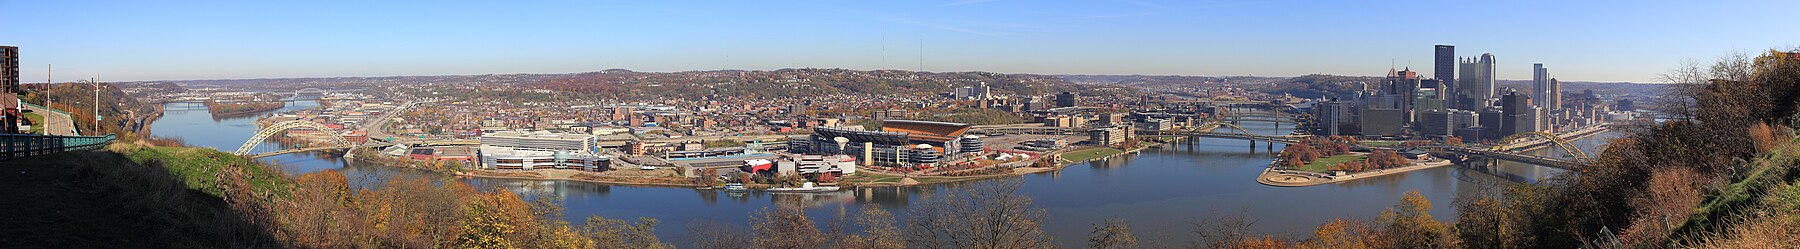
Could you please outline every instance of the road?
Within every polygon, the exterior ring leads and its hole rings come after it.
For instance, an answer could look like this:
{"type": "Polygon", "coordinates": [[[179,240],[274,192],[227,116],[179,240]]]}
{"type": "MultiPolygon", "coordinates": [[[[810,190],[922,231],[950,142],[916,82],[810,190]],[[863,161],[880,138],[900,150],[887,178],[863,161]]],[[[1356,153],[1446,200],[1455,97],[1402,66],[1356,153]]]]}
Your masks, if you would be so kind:
{"type": "Polygon", "coordinates": [[[45,127],[45,133],[51,135],[65,135],[70,136],[79,135],[75,132],[72,119],[68,113],[53,111],[49,109],[27,104],[22,106],[27,110],[40,115],[44,117],[45,124],[37,124],[45,127]]]}
{"type": "Polygon", "coordinates": [[[372,139],[377,139],[393,137],[396,138],[396,143],[399,143],[402,139],[385,131],[387,124],[391,122],[395,116],[418,103],[409,101],[400,105],[371,122],[364,124],[360,129],[368,132],[368,137],[372,139]]]}

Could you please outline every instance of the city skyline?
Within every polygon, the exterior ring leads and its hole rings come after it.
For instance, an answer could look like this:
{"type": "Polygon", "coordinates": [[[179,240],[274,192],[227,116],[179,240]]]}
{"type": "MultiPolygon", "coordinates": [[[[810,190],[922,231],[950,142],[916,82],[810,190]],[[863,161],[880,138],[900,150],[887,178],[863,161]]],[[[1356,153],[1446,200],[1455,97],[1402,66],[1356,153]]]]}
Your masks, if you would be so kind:
{"type": "Polygon", "coordinates": [[[1375,76],[1391,66],[1433,72],[1434,54],[1424,49],[1434,44],[1455,45],[1461,56],[1491,53],[1512,62],[1497,64],[1496,79],[1531,79],[1528,62],[1554,64],[1562,81],[1627,82],[1648,83],[1686,59],[1707,60],[1720,53],[1794,47],[1800,34],[1777,32],[1781,24],[1800,22],[1800,18],[1779,11],[1800,7],[1796,2],[1670,2],[1661,4],[1532,2],[1480,3],[1393,2],[1381,3],[1150,2],[1142,1],[1051,2],[963,0],[901,3],[826,2],[822,3],[611,3],[525,4],[503,3],[375,3],[331,4],[260,3],[0,2],[0,45],[19,46],[23,83],[41,83],[46,64],[56,64],[57,82],[102,75],[109,81],[589,72],[613,68],[658,72],[732,69],[833,68],[1054,74],[1243,75],[1284,77],[1318,73],[1375,76]],[[1662,18],[1675,14],[1694,18],[1662,18]]]}

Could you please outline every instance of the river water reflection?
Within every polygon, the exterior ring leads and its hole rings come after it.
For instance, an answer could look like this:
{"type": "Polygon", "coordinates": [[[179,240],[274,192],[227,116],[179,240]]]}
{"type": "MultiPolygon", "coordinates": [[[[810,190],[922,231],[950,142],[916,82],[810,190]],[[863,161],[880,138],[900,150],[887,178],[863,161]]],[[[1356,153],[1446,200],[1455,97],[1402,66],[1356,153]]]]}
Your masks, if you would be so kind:
{"type": "MultiPolygon", "coordinates": [[[[1436,168],[1340,184],[1297,188],[1270,187],[1256,183],[1253,178],[1274,158],[1266,145],[1234,140],[1206,139],[1192,145],[1180,144],[1164,148],[1146,150],[1137,155],[1071,166],[1061,171],[1022,176],[1024,191],[1051,215],[1046,228],[1062,247],[1081,247],[1092,224],[1111,218],[1127,219],[1141,239],[1188,240],[1192,220],[1215,215],[1242,215],[1255,220],[1254,231],[1303,238],[1314,226],[1335,218],[1372,219],[1381,211],[1395,204],[1404,192],[1418,190],[1434,204],[1432,215],[1447,222],[1455,217],[1454,198],[1505,183],[1494,178],[1537,179],[1561,172],[1555,169],[1507,163],[1498,167],[1509,176],[1500,177],[1453,167],[1436,168]]],[[[657,230],[664,240],[681,244],[686,223],[706,219],[737,226],[747,225],[748,213],[777,203],[801,203],[815,219],[854,215],[863,207],[878,206],[903,217],[907,204],[924,194],[963,186],[954,184],[911,187],[867,188],[830,195],[772,195],[758,192],[743,197],[683,188],[619,186],[574,182],[498,179],[456,179],[484,188],[500,188],[526,195],[546,193],[564,198],[568,218],[578,225],[589,215],[629,219],[646,216],[663,221],[657,230]]],[[[255,133],[254,118],[214,119],[203,108],[170,103],[163,118],[151,126],[154,136],[183,138],[190,145],[231,151],[255,133]]],[[[277,164],[292,175],[331,169],[340,170],[353,180],[392,177],[430,177],[442,180],[455,179],[416,170],[348,163],[328,153],[271,156],[261,161],[277,164]]],[[[1258,134],[1287,134],[1293,127],[1247,122],[1243,126],[1258,134]]],[[[1593,149],[1612,136],[1602,135],[1577,141],[1585,149],[1593,149]]],[[[284,109],[316,107],[316,103],[302,102],[284,109]]],[[[1560,156],[1561,151],[1539,150],[1545,155],[1560,156]]]]}

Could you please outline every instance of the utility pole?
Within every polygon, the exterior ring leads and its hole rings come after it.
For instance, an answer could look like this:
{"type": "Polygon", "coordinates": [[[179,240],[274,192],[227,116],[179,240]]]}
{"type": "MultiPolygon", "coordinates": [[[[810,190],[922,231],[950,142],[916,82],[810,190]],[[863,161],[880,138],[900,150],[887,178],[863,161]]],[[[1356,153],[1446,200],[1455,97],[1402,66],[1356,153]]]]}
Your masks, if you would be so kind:
{"type": "Polygon", "coordinates": [[[98,80],[99,77],[97,73],[93,80],[94,86],[94,111],[95,121],[96,123],[95,128],[98,129],[101,120],[100,109],[100,84],[98,80]]]}
{"type": "MultiPolygon", "coordinates": [[[[54,83],[52,79],[52,68],[53,64],[47,64],[46,73],[46,82],[43,94],[45,100],[44,105],[45,109],[50,109],[52,105],[51,97],[51,93],[53,89],[54,83]]],[[[56,122],[48,122],[49,118],[52,113],[39,114],[45,119],[44,130],[45,135],[49,135],[56,131],[51,125],[56,122]]]]}

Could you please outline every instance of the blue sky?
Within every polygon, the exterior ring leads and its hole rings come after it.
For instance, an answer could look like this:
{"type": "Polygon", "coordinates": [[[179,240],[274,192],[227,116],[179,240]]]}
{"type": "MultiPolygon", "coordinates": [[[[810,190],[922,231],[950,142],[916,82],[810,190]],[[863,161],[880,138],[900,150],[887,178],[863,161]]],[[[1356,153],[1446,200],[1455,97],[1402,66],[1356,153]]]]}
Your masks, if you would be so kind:
{"type": "Polygon", "coordinates": [[[1146,74],[1291,76],[1314,73],[1369,75],[1384,74],[1391,63],[1429,73],[1434,44],[1457,44],[1459,57],[1495,53],[1503,79],[1529,79],[1531,62],[1544,62],[1558,78],[1575,81],[1648,81],[1685,59],[1710,59],[1733,52],[1800,47],[1800,1],[1150,1],[1144,0],[1092,1],[956,0],[920,1],[634,1],[626,2],[450,1],[0,1],[0,45],[21,46],[24,82],[43,82],[44,64],[55,64],[57,81],[100,75],[106,81],[290,77],[584,72],[613,68],[647,71],[734,69],[764,70],[799,67],[951,71],[1063,74],[1146,74]]]}

